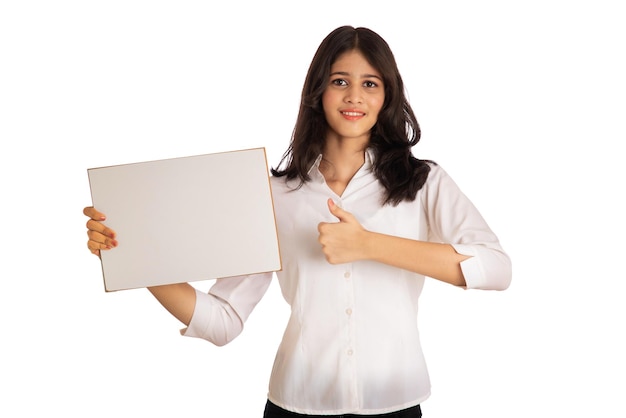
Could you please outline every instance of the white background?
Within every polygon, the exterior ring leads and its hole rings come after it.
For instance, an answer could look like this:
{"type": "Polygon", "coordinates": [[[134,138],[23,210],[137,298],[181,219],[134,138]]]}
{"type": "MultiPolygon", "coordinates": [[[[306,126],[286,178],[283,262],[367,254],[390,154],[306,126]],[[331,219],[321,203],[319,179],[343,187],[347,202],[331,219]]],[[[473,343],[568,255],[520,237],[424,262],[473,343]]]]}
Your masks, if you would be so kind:
{"type": "Polygon", "coordinates": [[[22,1],[0,2],[0,181],[2,226],[0,244],[1,416],[128,417],[140,416],[229,417],[261,417],[272,360],[286,320],[287,309],[274,282],[238,339],[222,348],[178,335],[179,324],[143,289],[105,294],[98,259],[88,253],[82,208],[91,203],[86,168],[260,146],[267,146],[270,165],[276,165],[287,145],[295,119],[302,82],[315,49],[328,32],[343,24],[371,27],[385,38],[393,49],[424,134],[415,154],[439,162],[478,206],[513,259],[515,281],[507,292],[464,291],[429,281],[423,295],[419,320],[434,393],[423,405],[425,417],[622,417],[625,367],[623,242],[625,213],[621,143],[626,139],[625,25],[619,1],[396,1],[232,2],[221,6],[208,1],[22,1]]]}

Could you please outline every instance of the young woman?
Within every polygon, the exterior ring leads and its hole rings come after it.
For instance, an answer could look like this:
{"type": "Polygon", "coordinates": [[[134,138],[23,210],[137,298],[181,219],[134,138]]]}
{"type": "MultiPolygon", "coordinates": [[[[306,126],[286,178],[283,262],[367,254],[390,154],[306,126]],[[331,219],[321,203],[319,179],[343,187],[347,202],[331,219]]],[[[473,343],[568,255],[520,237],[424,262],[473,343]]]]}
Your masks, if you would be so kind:
{"type": "MultiPolygon", "coordinates": [[[[351,415],[421,417],[420,405],[430,394],[429,379],[420,344],[417,322],[418,301],[426,276],[465,288],[503,290],[511,281],[511,262],[481,215],[440,166],[412,156],[412,148],[420,139],[420,128],[404,93],[404,87],[391,50],[382,38],[367,28],[339,27],[323,40],[313,59],[304,84],[300,109],[290,146],[271,178],[283,268],[277,275],[284,298],[291,307],[291,314],[271,374],[265,417],[351,415]]],[[[268,287],[273,274],[265,274],[217,280],[207,295],[184,283],[148,289],[166,309],[187,325],[183,335],[203,338],[221,346],[239,335],[245,321],[268,287]]],[[[117,246],[114,231],[103,225],[104,215],[90,207],[83,210],[88,219],[88,247],[94,255],[117,246]]]]}

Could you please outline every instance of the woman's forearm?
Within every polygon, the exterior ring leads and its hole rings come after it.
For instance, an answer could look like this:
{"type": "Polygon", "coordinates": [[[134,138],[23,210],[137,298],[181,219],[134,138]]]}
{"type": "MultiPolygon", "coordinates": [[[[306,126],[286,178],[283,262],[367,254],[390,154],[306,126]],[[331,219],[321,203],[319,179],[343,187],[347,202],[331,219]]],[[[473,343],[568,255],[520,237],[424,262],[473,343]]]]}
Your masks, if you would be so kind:
{"type": "Polygon", "coordinates": [[[183,323],[188,326],[193,314],[195,308],[196,298],[195,288],[187,283],[176,284],[148,287],[148,289],[163,306],[175,317],[183,323]]]}
{"type": "Polygon", "coordinates": [[[397,237],[368,231],[364,231],[364,238],[362,242],[367,259],[390,265],[420,274],[458,286],[465,286],[466,283],[459,263],[469,257],[456,252],[454,248],[448,244],[420,241],[397,237]]]}

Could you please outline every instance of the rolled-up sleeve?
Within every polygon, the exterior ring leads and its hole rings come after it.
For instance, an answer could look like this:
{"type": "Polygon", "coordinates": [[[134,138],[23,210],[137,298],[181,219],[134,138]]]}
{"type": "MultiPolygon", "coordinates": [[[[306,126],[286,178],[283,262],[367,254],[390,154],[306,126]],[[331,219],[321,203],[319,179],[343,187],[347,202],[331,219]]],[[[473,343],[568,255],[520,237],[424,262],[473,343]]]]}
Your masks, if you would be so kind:
{"type": "Polygon", "coordinates": [[[512,269],[511,260],[502,247],[497,237],[474,205],[445,171],[438,166],[433,165],[423,194],[424,204],[429,224],[430,235],[429,240],[451,244],[458,253],[471,257],[461,262],[461,267],[465,280],[467,289],[503,290],[509,287],[512,279],[512,269]]]}
{"type": "Polygon", "coordinates": [[[501,250],[492,246],[474,245],[452,244],[457,253],[469,256],[471,257],[461,262],[461,267],[466,283],[466,289],[503,290],[507,289],[510,284],[512,277],[512,271],[511,262],[509,256],[501,250]]]}
{"type": "Polygon", "coordinates": [[[207,294],[196,289],[196,303],[192,318],[187,328],[181,330],[181,334],[185,336],[205,339],[219,346],[225,345],[239,335],[247,318],[266,292],[272,280],[272,272],[259,274],[219,279],[218,278],[207,294]]]}

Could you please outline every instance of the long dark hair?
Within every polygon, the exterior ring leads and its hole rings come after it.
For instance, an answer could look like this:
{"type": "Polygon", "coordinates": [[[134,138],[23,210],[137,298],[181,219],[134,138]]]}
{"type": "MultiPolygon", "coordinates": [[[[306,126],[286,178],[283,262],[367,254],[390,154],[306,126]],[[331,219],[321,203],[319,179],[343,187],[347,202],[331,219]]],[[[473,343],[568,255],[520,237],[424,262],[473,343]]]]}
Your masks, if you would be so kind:
{"type": "Polygon", "coordinates": [[[385,99],[376,123],[372,129],[369,144],[374,153],[373,172],[386,190],[384,204],[390,203],[396,205],[404,200],[413,201],[418,191],[426,181],[430,168],[426,161],[415,158],[410,149],[419,142],[421,131],[416,118],[405,96],[404,85],[392,52],[385,40],[370,29],[345,26],[333,30],[321,43],[310,65],[303,87],[299,112],[289,147],[282,158],[277,169],[272,167],[271,173],[277,177],[286,176],[289,180],[299,178],[302,183],[310,180],[308,171],[318,156],[322,153],[328,128],[323,109],[321,97],[327,86],[332,65],[340,55],[351,50],[357,50],[362,53],[368,62],[382,74],[385,89],[385,99]]]}

